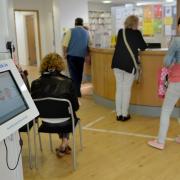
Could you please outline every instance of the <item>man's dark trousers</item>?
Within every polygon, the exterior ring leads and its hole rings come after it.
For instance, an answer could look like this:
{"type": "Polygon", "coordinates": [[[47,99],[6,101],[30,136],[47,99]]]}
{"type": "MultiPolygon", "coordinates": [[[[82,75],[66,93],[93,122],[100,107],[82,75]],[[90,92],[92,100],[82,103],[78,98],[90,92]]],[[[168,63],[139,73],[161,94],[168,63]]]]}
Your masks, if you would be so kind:
{"type": "Polygon", "coordinates": [[[76,90],[77,96],[80,97],[81,97],[81,91],[80,91],[82,79],[83,73],[84,62],[85,58],[81,57],[73,56],[68,55],[67,58],[67,62],[69,70],[70,76],[72,79],[74,83],[76,90]]]}

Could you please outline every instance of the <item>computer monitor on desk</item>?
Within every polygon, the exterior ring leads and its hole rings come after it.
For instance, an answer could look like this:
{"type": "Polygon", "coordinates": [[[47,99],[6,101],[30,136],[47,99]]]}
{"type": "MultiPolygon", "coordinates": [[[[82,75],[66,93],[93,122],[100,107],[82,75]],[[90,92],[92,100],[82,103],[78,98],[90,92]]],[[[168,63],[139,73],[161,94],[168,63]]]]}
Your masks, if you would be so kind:
{"type": "Polygon", "coordinates": [[[161,48],[161,43],[147,43],[148,48],[150,49],[154,49],[159,48],[157,49],[161,48]]]}
{"type": "Polygon", "coordinates": [[[1,60],[0,63],[0,141],[1,141],[11,134],[18,130],[21,127],[26,124],[33,119],[38,116],[39,113],[23,81],[13,61],[11,60],[1,60]]]}

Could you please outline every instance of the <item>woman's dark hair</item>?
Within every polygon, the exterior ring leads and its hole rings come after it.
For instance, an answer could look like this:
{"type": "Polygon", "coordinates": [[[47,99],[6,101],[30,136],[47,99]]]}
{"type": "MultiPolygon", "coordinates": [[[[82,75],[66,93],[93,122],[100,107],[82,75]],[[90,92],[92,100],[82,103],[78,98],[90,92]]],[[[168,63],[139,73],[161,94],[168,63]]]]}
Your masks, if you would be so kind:
{"type": "Polygon", "coordinates": [[[180,24],[180,18],[179,16],[178,23],[178,27],[180,24]]]}
{"type": "Polygon", "coordinates": [[[83,26],[83,19],[81,18],[76,18],[75,21],[75,26],[83,26]]]}

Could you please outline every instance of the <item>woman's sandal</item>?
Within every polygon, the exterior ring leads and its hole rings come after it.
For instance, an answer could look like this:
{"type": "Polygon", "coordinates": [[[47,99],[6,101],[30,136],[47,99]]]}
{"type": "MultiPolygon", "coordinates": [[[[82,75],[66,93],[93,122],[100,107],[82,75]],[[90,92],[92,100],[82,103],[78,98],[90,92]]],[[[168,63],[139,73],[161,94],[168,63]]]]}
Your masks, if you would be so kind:
{"type": "Polygon", "coordinates": [[[55,149],[56,150],[56,154],[58,157],[62,157],[66,154],[71,154],[71,148],[68,144],[65,148],[61,146],[60,147],[55,149]]]}
{"type": "Polygon", "coordinates": [[[71,154],[72,149],[71,148],[68,144],[65,149],[65,153],[67,154],[71,154]]]}
{"type": "Polygon", "coordinates": [[[64,151],[61,147],[61,149],[59,148],[54,149],[56,150],[56,155],[59,157],[63,157],[65,154],[65,148],[64,151]]]}

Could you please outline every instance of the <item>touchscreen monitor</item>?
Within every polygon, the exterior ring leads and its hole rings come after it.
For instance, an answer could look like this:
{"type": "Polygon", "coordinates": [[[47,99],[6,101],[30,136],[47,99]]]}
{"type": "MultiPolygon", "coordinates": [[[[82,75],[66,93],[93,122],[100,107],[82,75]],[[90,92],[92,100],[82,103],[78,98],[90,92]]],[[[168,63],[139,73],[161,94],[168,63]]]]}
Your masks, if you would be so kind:
{"type": "Polygon", "coordinates": [[[28,109],[28,106],[21,92],[10,71],[3,71],[5,72],[0,72],[0,111],[1,109],[0,118],[0,125],[4,123],[14,117],[28,109]]]}

